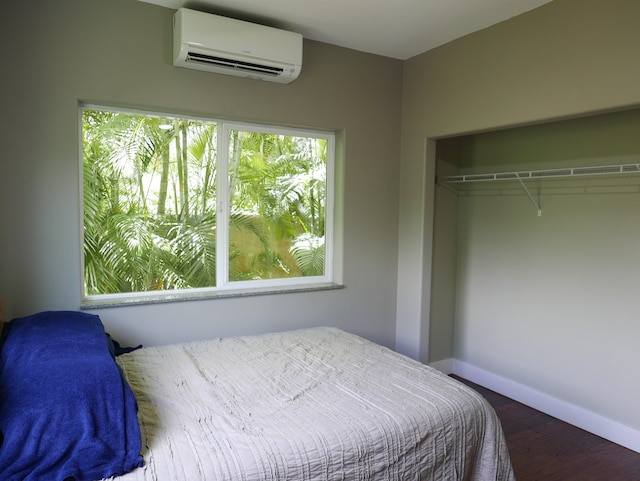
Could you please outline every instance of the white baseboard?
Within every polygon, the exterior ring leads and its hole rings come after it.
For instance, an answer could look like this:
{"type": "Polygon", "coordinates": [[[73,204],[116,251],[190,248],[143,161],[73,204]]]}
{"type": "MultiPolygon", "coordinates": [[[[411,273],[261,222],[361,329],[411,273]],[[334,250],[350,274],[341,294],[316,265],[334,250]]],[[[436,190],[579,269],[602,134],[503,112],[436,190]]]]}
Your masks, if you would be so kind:
{"type": "Polygon", "coordinates": [[[640,453],[640,431],[634,429],[590,411],[519,383],[456,359],[448,359],[432,363],[431,366],[446,374],[454,374],[559,419],[620,445],[640,453]]]}

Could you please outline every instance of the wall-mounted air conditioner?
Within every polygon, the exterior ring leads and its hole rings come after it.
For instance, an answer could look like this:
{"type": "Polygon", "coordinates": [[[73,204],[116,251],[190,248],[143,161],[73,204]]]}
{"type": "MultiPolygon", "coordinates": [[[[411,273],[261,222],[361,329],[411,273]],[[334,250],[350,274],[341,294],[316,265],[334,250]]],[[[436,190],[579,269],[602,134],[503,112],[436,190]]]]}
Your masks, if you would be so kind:
{"type": "Polygon", "coordinates": [[[212,72],[282,83],[288,83],[296,79],[301,71],[303,38],[300,34],[229,18],[192,10],[181,8],[174,14],[174,25],[173,64],[176,66],[212,72]]]}

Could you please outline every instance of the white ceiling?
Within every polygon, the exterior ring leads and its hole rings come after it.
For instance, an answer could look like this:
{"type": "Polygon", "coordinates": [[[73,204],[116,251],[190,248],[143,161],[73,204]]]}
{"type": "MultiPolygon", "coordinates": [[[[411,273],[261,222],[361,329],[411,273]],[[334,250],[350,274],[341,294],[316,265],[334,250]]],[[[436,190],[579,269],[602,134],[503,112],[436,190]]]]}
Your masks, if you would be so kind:
{"type": "Polygon", "coordinates": [[[263,24],[300,33],[307,38],[357,50],[404,60],[455,39],[518,15],[547,3],[552,0],[267,0],[140,0],[174,9],[185,7],[263,24]]]}

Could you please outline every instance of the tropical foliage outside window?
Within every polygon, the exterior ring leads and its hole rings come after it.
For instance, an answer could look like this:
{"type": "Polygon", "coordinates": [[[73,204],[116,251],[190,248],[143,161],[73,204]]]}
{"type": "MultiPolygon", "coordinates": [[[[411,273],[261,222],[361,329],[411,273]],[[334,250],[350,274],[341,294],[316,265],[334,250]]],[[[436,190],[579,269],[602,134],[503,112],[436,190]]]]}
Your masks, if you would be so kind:
{"type": "Polygon", "coordinates": [[[210,288],[219,289],[299,285],[331,281],[331,230],[332,215],[331,182],[334,142],[332,134],[113,110],[90,106],[81,106],[82,131],[84,247],[83,268],[85,297],[130,293],[143,293],[210,288]]]}

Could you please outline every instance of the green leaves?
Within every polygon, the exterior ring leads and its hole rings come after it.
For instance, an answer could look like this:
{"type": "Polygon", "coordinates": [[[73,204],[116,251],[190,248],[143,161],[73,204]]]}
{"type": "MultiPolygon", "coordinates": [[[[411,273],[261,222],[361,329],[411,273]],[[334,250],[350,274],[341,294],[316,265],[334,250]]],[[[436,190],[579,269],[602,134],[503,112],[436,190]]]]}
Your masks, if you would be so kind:
{"type": "Polygon", "coordinates": [[[222,126],[214,122],[85,108],[83,112],[84,262],[85,291],[87,295],[214,287],[217,281],[217,253],[219,228],[226,233],[230,281],[324,275],[324,238],[326,215],[326,139],[261,132],[257,129],[229,130],[229,152],[218,152],[217,146],[222,126]],[[229,211],[227,222],[220,226],[217,214],[219,162],[228,163],[229,211]]]}
{"type": "Polygon", "coordinates": [[[305,276],[315,276],[322,275],[324,271],[325,251],[324,238],[305,234],[298,237],[291,248],[292,255],[293,254],[300,269],[305,276]]]}

